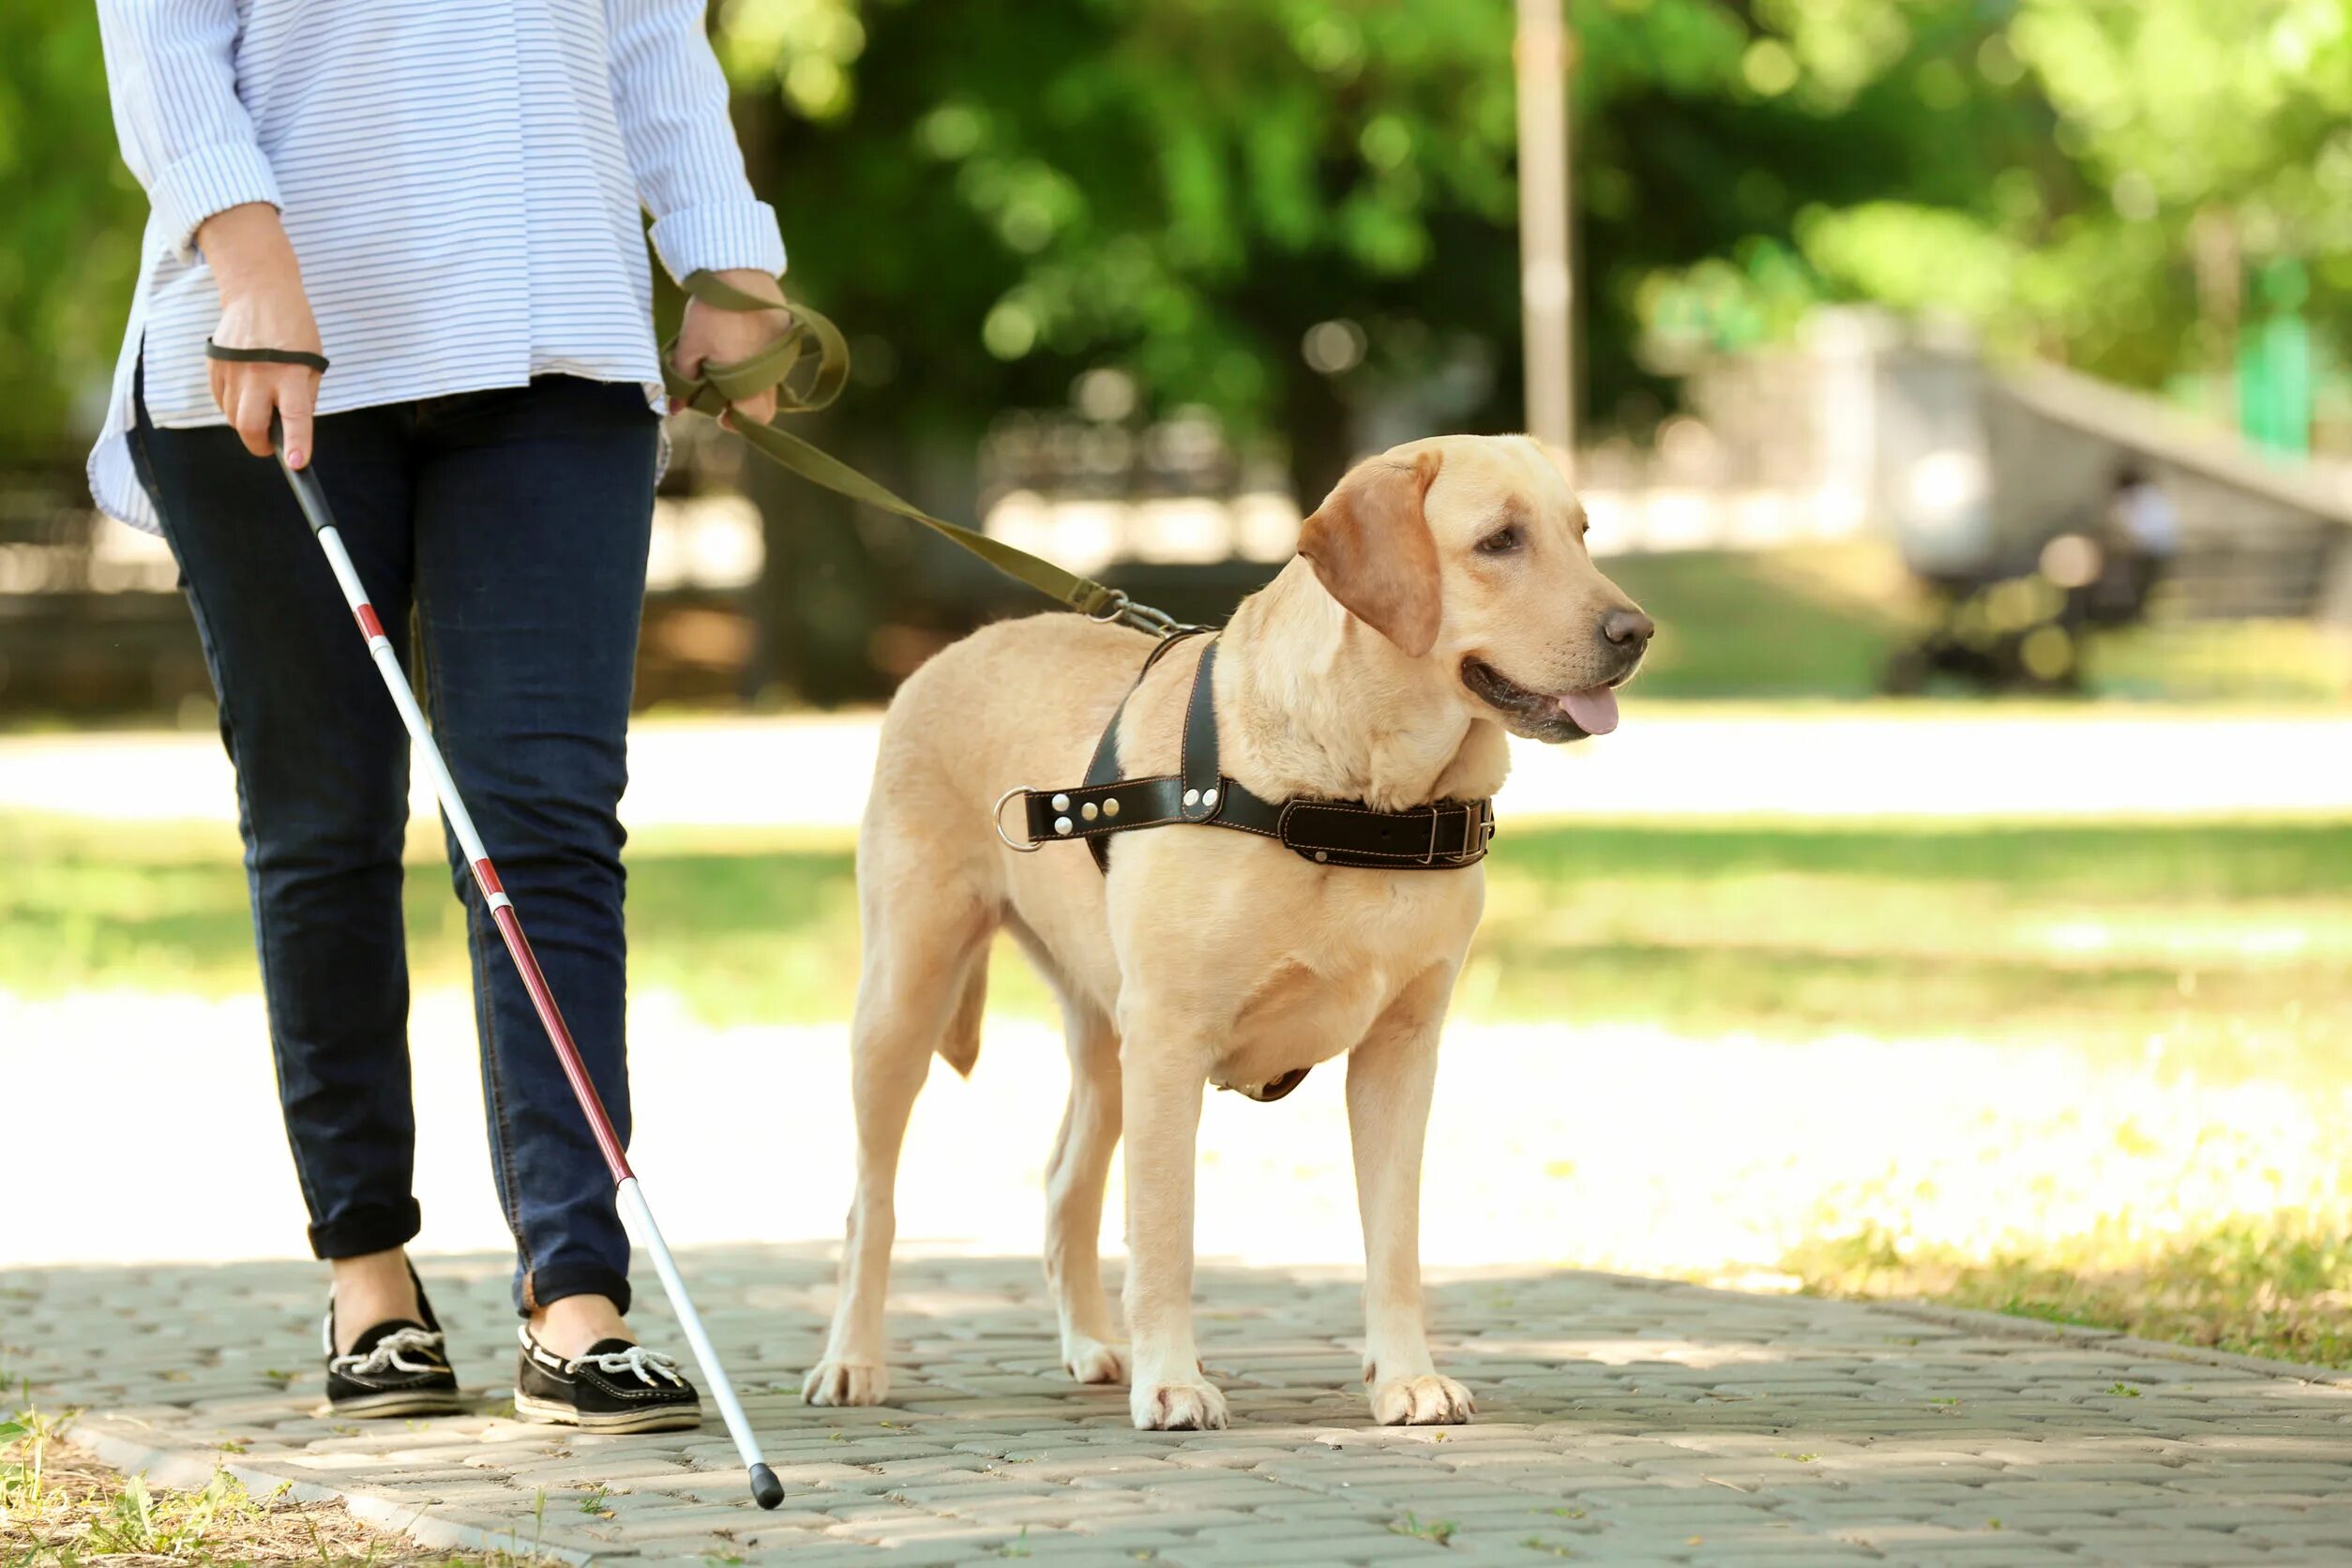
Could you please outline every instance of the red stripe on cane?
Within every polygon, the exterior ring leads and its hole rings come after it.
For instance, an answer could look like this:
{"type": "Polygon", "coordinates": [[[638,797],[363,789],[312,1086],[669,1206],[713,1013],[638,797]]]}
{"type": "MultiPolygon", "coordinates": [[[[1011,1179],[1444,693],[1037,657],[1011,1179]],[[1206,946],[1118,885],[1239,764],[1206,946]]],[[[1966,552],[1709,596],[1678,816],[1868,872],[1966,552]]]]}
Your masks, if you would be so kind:
{"type": "Polygon", "coordinates": [[[491,862],[487,857],[475,862],[474,867],[479,885],[486,896],[503,893],[503,886],[491,862]]]}
{"type": "Polygon", "coordinates": [[[385,633],[371,605],[363,601],[355,607],[354,612],[359,626],[365,635],[371,640],[384,638],[385,633]]]}
{"type": "Polygon", "coordinates": [[[624,1149],[580,1056],[574,1041],[511,905],[500,904],[490,910],[578,1099],[589,1114],[590,1128],[615,1184],[634,1178],[624,1149]]]}

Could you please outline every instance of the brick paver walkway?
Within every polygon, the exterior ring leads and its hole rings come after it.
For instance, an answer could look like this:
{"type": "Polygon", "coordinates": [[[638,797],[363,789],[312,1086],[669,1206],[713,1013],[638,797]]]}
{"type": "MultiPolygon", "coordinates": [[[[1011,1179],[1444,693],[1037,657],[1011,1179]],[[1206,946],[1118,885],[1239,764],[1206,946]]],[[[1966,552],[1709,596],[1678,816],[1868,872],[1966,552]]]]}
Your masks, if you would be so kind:
{"type": "MultiPolygon", "coordinates": [[[[1205,1354],[1232,1398],[1233,1428],[1215,1434],[1137,1434],[1121,1390],[1076,1388],[1062,1374],[1034,1262],[937,1257],[902,1263],[894,1311],[895,1402],[877,1410],[811,1410],[793,1390],[820,1346],[832,1267],[811,1250],[739,1248],[689,1255],[687,1266],[791,1498],[779,1513],[756,1513],[721,1432],[598,1440],[504,1420],[498,1394],[463,1419],[341,1425],[316,1414],[318,1272],[294,1264],[17,1270],[0,1289],[0,1358],[49,1408],[82,1407],[81,1439],[110,1459],[184,1485],[225,1463],[263,1490],[287,1479],[432,1543],[531,1546],[580,1561],[998,1563],[1009,1559],[1206,1568],[1405,1563],[1693,1562],[2314,1562],[2352,1558],[2352,1390],[2266,1364],[2190,1355],[2103,1335],[1576,1273],[1448,1274],[1432,1283],[1441,1365],[1475,1390],[1479,1421],[1456,1429],[1369,1428],[1357,1379],[1355,1286],[1346,1273],[1204,1268],[1200,1290],[1205,1354]]],[[[500,1267],[452,1259],[425,1270],[468,1382],[497,1390],[513,1356],[500,1267]]]]}

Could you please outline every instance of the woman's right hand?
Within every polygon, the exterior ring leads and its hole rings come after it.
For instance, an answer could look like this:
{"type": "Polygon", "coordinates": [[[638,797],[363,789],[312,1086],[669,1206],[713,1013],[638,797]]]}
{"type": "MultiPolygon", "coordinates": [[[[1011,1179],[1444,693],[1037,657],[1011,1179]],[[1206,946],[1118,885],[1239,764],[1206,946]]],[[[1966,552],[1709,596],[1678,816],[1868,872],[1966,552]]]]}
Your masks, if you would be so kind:
{"type": "MultiPolygon", "coordinates": [[[[296,260],[275,206],[262,202],[233,206],[206,219],[197,232],[197,243],[217,279],[223,310],[213,339],[222,347],[279,349],[322,354],[323,347],[296,260]]],[[[287,462],[300,469],[311,455],[312,420],[320,372],[304,366],[215,359],[208,362],[210,385],[215,400],[253,455],[269,456],[272,414],[282,418],[287,462]]]]}

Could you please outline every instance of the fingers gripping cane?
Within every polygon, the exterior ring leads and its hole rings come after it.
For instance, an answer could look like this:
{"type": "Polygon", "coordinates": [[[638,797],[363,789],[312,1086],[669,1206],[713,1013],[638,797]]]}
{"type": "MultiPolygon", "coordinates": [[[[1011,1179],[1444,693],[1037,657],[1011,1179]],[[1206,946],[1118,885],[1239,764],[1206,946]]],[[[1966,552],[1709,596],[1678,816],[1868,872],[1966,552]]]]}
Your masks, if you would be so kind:
{"type": "Polygon", "coordinates": [[[616,1185],[616,1199],[635,1236],[650,1250],[663,1286],[739,1454],[748,1467],[753,1495],[761,1509],[775,1509],[784,1498],[781,1484],[762,1457],[760,1447],[576,1047],[510,900],[484,847],[334,523],[323,488],[313,473],[286,463],[280,429],[273,422],[272,438],[280,466],[345,596],[401,719],[425,758],[442,808],[467,858],[473,876],[528,992],[616,1185]]]}

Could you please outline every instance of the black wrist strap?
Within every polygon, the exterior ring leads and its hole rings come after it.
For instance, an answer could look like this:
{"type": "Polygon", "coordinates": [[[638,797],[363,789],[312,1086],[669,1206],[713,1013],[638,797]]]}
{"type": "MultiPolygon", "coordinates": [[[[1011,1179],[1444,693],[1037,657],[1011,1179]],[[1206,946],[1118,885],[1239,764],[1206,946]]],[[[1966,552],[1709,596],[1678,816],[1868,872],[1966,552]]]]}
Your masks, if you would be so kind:
{"type": "Polygon", "coordinates": [[[267,348],[236,348],[220,345],[207,337],[205,350],[207,358],[220,361],[296,365],[323,373],[329,369],[329,361],[324,355],[300,351],[267,348]]]}

